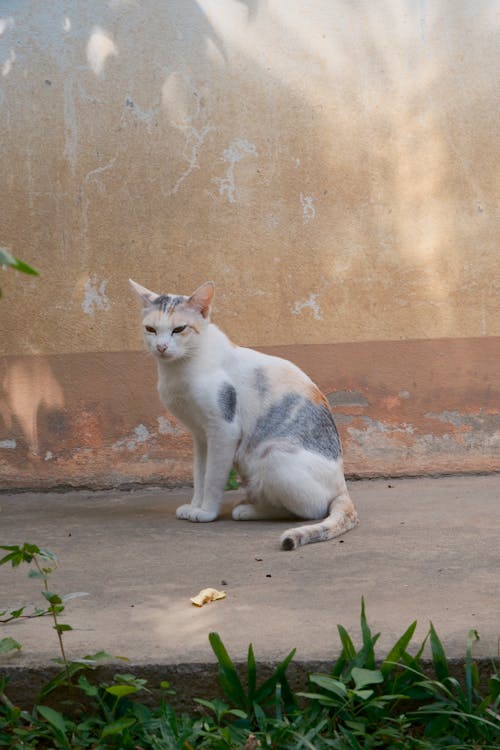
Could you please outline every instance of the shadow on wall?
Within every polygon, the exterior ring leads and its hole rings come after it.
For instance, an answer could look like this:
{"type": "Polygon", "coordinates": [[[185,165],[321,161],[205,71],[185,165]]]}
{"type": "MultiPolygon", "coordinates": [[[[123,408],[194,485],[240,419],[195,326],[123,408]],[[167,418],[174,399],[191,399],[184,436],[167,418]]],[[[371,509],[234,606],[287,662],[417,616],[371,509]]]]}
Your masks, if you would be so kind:
{"type": "MultiPolygon", "coordinates": [[[[58,413],[63,413],[65,402],[63,391],[55,377],[48,361],[42,357],[33,357],[26,362],[16,361],[7,369],[2,382],[2,398],[0,402],[0,412],[6,429],[8,433],[16,432],[20,429],[29,452],[38,455],[39,451],[39,419],[42,411],[47,410],[50,414],[52,419],[57,419],[58,413]]],[[[16,448],[16,441],[11,439],[11,448],[16,448]]]]}

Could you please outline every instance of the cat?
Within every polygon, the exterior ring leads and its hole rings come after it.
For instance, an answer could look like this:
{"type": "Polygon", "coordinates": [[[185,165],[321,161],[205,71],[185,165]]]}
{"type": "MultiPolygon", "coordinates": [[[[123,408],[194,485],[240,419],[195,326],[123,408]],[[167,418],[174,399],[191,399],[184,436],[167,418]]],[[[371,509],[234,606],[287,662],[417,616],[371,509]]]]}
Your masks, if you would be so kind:
{"type": "Polygon", "coordinates": [[[176,518],[208,523],[217,519],[228,476],[232,467],[236,469],[246,489],[246,499],[233,508],[232,517],[236,520],[277,519],[295,517],[319,522],[285,530],[280,539],[282,549],[291,550],[308,543],[328,540],[353,528],[359,520],[345,483],[340,439],[326,398],[304,372],[287,360],[234,345],[222,331],[209,321],[215,285],[207,281],[190,296],[155,293],[130,280],[130,284],[142,303],[142,330],[147,348],[157,361],[159,397],[164,405],[192,434],[194,449],[194,491],[191,503],[177,507],[176,518]]]}

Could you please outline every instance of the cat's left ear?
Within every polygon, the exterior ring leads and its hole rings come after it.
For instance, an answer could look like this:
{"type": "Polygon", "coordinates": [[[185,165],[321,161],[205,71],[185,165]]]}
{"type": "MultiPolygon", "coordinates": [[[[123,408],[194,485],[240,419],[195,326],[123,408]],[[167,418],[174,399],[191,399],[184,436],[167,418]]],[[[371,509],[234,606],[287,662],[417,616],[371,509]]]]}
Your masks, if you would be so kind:
{"type": "Polygon", "coordinates": [[[207,318],[209,315],[215,289],[214,283],[210,281],[200,286],[191,296],[187,303],[193,306],[201,313],[202,317],[207,318]]]}
{"type": "Polygon", "coordinates": [[[158,295],[130,279],[129,278],[129,282],[133,290],[142,302],[143,307],[148,307],[153,304],[154,300],[158,297],[158,295]]]}

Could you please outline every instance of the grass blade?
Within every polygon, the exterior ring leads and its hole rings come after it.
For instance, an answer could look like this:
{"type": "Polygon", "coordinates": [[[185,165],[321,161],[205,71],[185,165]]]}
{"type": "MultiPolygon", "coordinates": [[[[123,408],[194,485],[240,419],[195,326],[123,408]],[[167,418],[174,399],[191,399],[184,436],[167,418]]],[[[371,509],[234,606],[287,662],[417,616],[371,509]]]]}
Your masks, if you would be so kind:
{"type": "Polygon", "coordinates": [[[343,653],[346,659],[350,660],[354,658],[356,654],[356,651],[353,643],[346,629],[342,625],[337,625],[337,627],[343,648],[343,653]]]}
{"type": "Polygon", "coordinates": [[[468,709],[470,712],[472,709],[472,687],[477,685],[477,666],[472,658],[472,645],[474,641],[479,641],[480,639],[476,629],[471,629],[468,634],[466,652],[465,668],[466,676],[466,689],[468,709]]]}
{"type": "Polygon", "coordinates": [[[375,669],[375,660],[374,645],[379,635],[372,637],[371,631],[368,625],[366,617],[364,596],[362,597],[361,604],[361,627],[363,642],[363,650],[365,654],[365,660],[364,665],[370,669],[375,669]]]}
{"type": "Polygon", "coordinates": [[[248,649],[247,664],[247,676],[248,698],[249,705],[253,704],[256,688],[256,666],[252,643],[250,644],[248,649]]]}
{"type": "Polygon", "coordinates": [[[233,663],[218,633],[213,632],[209,634],[209,641],[219,664],[219,677],[221,686],[227,698],[237,707],[246,710],[249,708],[246,694],[233,663]]]}
{"type": "Polygon", "coordinates": [[[293,649],[282,662],[279,663],[274,674],[264,682],[256,692],[254,698],[254,702],[259,704],[265,701],[269,696],[275,692],[276,685],[280,682],[282,684],[286,682],[285,673],[288,666],[296,653],[296,649],[293,649]]]}
{"type": "Polygon", "coordinates": [[[449,670],[445,652],[441,642],[431,621],[430,626],[430,642],[432,657],[436,675],[441,681],[449,677],[449,670]]]}
{"type": "Polygon", "coordinates": [[[407,629],[403,635],[398,640],[388,654],[381,666],[381,671],[385,678],[389,674],[392,668],[392,663],[399,661],[406,650],[414,634],[417,624],[416,619],[407,629]]]}

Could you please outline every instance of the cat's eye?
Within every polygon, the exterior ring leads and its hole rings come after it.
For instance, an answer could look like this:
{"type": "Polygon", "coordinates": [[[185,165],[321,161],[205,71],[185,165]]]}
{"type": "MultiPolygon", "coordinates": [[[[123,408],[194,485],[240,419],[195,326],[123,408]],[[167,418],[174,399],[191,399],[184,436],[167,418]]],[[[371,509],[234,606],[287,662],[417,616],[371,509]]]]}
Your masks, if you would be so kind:
{"type": "Polygon", "coordinates": [[[156,334],[157,332],[155,328],[151,326],[145,326],[146,333],[147,332],[152,334],[156,334]]]}
{"type": "Polygon", "coordinates": [[[184,326],[180,326],[173,329],[172,332],[174,334],[178,334],[184,331],[187,327],[187,325],[182,325],[184,326]]]}

